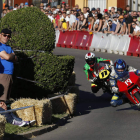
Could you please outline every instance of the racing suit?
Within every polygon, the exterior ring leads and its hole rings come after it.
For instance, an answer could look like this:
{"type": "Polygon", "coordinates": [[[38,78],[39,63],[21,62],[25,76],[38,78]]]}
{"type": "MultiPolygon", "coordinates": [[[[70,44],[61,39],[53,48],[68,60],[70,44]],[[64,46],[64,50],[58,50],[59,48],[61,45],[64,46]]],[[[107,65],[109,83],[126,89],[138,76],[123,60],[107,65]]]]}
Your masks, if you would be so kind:
{"type": "Polygon", "coordinates": [[[84,71],[86,75],[88,81],[92,82],[91,87],[91,89],[93,93],[97,93],[98,92],[101,87],[102,89],[102,85],[98,83],[98,78],[97,80],[98,74],[98,67],[99,63],[103,63],[108,64],[113,68],[111,69],[115,68],[113,66],[113,62],[112,61],[108,59],[104,59],[99,57],[96,57],[96,61],[94,67],[95,68],[92,68],[86,63],[84,67],[84,71]]]}
{"type": "MultiPolygon", "coordinates": [[[[118,74],[116,73],[111,73],[110,76],[110,82],[109,80],[110,84],[110,85],[112,93],[114,93],[114,94],[111,100],[110,104],[114,107],[116,107],[123,104],[127,102],[128,102],[130,101],[126,98],[122,98],[123,94],[124,93],[119,93],[119,90],[117,86],[117,80],[123,81],[123,78],[120,78],[118,74]]],[[[134,72],[138,75],[140,75],[140,70],[138,70],[134,68],[131,66],[127,65],[127,71],[130,72],[134,72]]]]}

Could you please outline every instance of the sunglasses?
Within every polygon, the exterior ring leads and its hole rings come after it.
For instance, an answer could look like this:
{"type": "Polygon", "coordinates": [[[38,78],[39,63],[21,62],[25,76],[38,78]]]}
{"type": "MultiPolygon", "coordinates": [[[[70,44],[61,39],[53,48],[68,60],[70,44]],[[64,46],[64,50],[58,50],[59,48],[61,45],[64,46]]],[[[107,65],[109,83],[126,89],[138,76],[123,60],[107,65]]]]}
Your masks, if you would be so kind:
{"type": "Polygon", "coordinates": [[[134,25],[136,24],[132,24],[132,26],[134,25]]]}
{"type": "Polygon", "coordinates": [[[6,34],[2,34],[4,37],[11,38],[11,36],[6,34]]]}

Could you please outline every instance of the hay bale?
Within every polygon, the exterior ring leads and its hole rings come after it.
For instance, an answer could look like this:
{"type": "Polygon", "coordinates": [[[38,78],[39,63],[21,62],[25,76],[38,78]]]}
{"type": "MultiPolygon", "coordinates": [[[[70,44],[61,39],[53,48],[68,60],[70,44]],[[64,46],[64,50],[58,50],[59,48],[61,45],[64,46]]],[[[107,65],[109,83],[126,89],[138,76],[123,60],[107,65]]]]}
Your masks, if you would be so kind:
{"type": "Polygon", "coordinates": [[[41,124],[44,124],[51,123],[52,119],[52,106],[50,100],[46,99],[38,101],[36,105],[35,106],[35,111],[37,123],[40,127],[41,124]]]}
{"type": "Polygon", "coordinates": [[[3,140],[5,130],[5,126],[6,120],[4,116],[0,115],[0,140],[3,140]]]}
{"type": "Polygon", "coordinates": [[[69,110],[70,110],[70,113],[73,114],[75,113],[76,109],[76,102],[77,96],[78,95],[74,94],[69,93],[69,94],[64,96],[64,99],[63,97],[50,101],[52,102],[53,112],[55,114],[60,113],[64,113],[64,112],[69,114],[69,110]],[[66,104],[65,102],[66,100],[66,104]]]}
{"type": "Polygon", "coordinates": [[[69,80],[68,85],[71,86],[75,86],[76,76],[75,72],[73,70],[73,72],[69,80]]]}
{"type": "Polygon", "coordinates": [[[11,107],[12,109],[28,106],[34,105],[35,106],[27,109],[16,111],[16,113],[18,117],[24,119],[22,120],[27,121],[36,120],[36,124],[39,126],[40,126],[47,123],[51,123],[52,112],[52,108],[51,103],[50,101],[46,99],[42,100],[28,99],[20,99],[16,101],[11,105],[11,107]]]}
{"type": "Polygon", "coordinates": [[[71,93],[73,93],[77,95],[77,99],[76,102],[79,103],[80,94],[79,87],[77,86],[72,86],[70,90],[68,91],[71,93]]]}

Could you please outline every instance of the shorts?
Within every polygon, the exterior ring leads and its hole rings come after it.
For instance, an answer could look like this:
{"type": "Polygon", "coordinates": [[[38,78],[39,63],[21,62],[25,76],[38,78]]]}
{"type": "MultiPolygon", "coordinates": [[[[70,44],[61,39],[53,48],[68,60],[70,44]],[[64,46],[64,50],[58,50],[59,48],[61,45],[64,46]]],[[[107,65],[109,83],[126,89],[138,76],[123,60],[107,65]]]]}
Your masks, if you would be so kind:
{"type": "Polygon", "coordinates": [[[10,98],[10,95],[13,81],[12,79],[12,75],[4,74],[0,74],[0,100],[4,100],[5,101],[10,98]]]}

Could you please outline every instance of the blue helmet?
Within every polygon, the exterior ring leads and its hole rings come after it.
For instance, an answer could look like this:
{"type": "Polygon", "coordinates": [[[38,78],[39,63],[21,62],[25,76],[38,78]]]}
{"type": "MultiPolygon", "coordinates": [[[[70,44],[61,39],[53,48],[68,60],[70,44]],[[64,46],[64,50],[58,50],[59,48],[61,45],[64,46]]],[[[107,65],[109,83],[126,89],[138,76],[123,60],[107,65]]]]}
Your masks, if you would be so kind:
{"type": "Polygon", "coordinates": [[[125,61],[121,59],[117,59],[114,64],[114,67],[116,72],[120,78],[122,78],[128,74],[127,70],[127,66],[125,61]]]}

